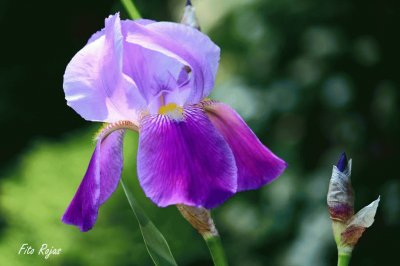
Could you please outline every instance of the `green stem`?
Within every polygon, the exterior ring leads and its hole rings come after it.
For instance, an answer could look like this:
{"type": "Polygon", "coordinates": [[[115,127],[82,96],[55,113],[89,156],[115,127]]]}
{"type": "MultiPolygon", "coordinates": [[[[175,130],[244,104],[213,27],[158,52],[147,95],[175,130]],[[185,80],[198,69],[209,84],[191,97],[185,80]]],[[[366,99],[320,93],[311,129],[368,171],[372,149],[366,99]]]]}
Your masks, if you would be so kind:
{"type": "Polygon", "coordinates": [[[132,19],[140,19],[141,17],[141,16],[133,1],[134,0],[121,0],[122,3],[127,12],[131,18],[132,19]]]}
{"type": "Polygon", "coordinates": [[[219,236],[206,235],[202,235],[210,251],[214,265],[217,266],[226,266],[228,265],[227,261],[219,236]]]}
{"type": "Polygon", "coordinates": [[[341,266],[348,266],[350,261],[351,255],[352,254],[339,253],[338,256],[338,264],[336,265],[341,266]]]}

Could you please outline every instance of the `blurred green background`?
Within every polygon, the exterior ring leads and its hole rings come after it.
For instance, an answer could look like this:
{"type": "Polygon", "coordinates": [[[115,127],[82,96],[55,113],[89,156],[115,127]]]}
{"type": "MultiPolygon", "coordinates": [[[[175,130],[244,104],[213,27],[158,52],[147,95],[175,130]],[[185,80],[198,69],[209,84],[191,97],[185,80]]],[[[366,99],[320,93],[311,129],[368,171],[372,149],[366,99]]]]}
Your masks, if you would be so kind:
{"type": "MultiPolygon", "coordinates": [[[[399,265],[398,253],[400,232],[400,181],[398,173],[400,140],[399,108],[400,10],[398,1],[345,0],[193,0],[202,28],[222,49],[221,63],[213,97],[229,104],[240,113],[266,145],[289,163],[289,168],[278,180],[258,191],[240,193],[213,212],[231,265],[324,266],[336,265],[336,249],[332,235],[325,199],[332,166],[344,150],[353,158],[353,185],[356,191],[356,210],[382,195],[375,223],[362,237],[353,254],[351,265],[399,265]]],[[[85,233],[61,223],[60,218],[73,196],[85,171],[93,148],[92,137],[99,125],[85,121],[66,105],[62,88],[62,78],[66,65],[92,34],[103,27],[105,17],[119,10],[124,18],[128,17],[117,0],[27,1],[0,0],[1,45],[0,54],[0,114],[1,134],[0,157],[0,265],[151,265],[135,219],[120,187],[100,211],[98,222],[92,231],[85,233]],[[62,250],[62,254],[48,259],[35,255],[17,255],[22,243],[27,243],[37,250],[44,243],[62,250]]],[[[166,237],[179,265],[211,265],[207,248],[200,237],[183,219],[174,207],[156,208],[144,195],[137,182],[135,164],[137,135],[128,133],[125,143],[125,158],[124,179],[150,217],[166,237]]],[[[179,21],[184,5],[184,0],[136,0],[143,16],[150,19],[179,21]]]]}

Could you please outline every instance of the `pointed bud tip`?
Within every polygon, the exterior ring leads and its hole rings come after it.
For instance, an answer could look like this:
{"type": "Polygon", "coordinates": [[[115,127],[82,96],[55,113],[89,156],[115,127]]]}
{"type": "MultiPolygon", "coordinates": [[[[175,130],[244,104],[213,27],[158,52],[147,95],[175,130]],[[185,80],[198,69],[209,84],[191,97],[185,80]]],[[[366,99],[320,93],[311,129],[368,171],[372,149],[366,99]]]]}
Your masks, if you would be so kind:
{"type": "Polygon", "coordinates": [[[332,220],[340,221],[345,223],[353,216],[354,212],[354,192],[352,187],[350,178],[351,172],[351,159],[348,161],[345,153],[343,151],[337,164],[337,165],[333,167],[332,174],[329,185],[327,196],[327,202],[330,214],[332,220]]]}
{"type": "Polygon", "coordinates": [[[344,151],[341,155],[339,160],[337,164],[337,168],[342,172],[346,169],[348,162],[347,157],[345,152],[344,151]]]}
{"type": "Polygon", "coordinates": [[[183,24],[197,29],[200,30],[200,27],[195,13],[195,9],[192,5],[190,0],[186,2],[186,6],[185,7],[183,16],[181,20],[182,25],[183,24]]]}

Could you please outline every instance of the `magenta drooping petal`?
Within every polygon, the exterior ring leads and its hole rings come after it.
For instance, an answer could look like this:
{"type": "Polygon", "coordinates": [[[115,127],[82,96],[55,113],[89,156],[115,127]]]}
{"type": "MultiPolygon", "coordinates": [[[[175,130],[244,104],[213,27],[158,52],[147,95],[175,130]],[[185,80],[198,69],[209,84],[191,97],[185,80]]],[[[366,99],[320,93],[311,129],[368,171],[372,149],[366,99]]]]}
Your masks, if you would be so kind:
{"type": "Polygon", "coordinates": [[[100,191],[99,187],[100,179],[98,172],[99,172],[99,158],[100,156],[98,148],[96,147],[91,159],[86,173],[72,201],[61,219],[64,223],[74,225],[79,227],[81,231],[87,231],[91,229],[95,223],[97,216],[99,204],[98,205],[100,191]]]}
{"type": "Polygon", "coordinates": [[[190,93],[185,100],[187,104],[200,102],[203,98],[209,94],[213,87],[220,57],[220,49],[206,35],[191,27],[176,23],[164,22],[150,23],[146,25],[141,25],[131,21],[124,21],[123,27],[126,31],[126,40],[128,43],[135,44],[154,51],[161,53],[178,61],[183,65],[188,67],[191,74],[191,80],[190,93]]]}
{"type": "Polygon", "coordinates": [[[91,229],[95,223],[97,218],[99,208],[111,195],[115,190],[120,179],[123,165],[122,148],[124,130],[118,130],[113,132],[104,139],[100,136],[85,175],[73,199],[62,218],[63,223],[74,225],[80,228],[81,231],[87,231],[91,229]]]}
{"type": "Polygon", "coordinates": [[[124,37],[122,36],[120,19],[118,14],[117,14],[106,19],[104,29],[94,34],[90,39],[86,46],[76,54],[67,66],[64,76],[64,90],[67,102],[74,110],[87,120],[109,122],[115,122],[121,120],[128,120],[133,121],[137,120],[137,110],[146,105],[144,99],[138,91],[134,82],[122,73],[122,62],[124,51],[124,37]]]}
{"type": "Polygon", "coordinates": [[[122,171],[123,167],[123,138],[126,130],[118,130],[111,133],[111,134],[104,138],[101,144],[100,169],[100,194],[99,203],[102,204],[109,198],[116,189],[121,176],[122,171]]]}
{"type": "Polygon", "coordinates": [[[179,121],[172,119],[166,115],[154,115],[143,118],[141,125],[139,139],[138,161],[137,165],[138,171],[138,177],[145,194],[159,206],[163,207],[174,204],[183,204],[191,206],[201,206],[207,208],[213,208],[220,204],[236,192],[237,182],[237,170],[232,152],[224,139],[216,130],[201,108],[191,106],[184,109],[184,120],[179,121]]]}
{"type": "Polygon", "coordinates": [[[287,165],[283,160],[279,158],[263,145],[257,137],[238,114],[230,107],[222,103],[206,102],[205,108],[210,119],[213,124],[224,137],[233,152],[238,170],[238,191],[256,189],[276,179],[285,169],[287,165]]]}

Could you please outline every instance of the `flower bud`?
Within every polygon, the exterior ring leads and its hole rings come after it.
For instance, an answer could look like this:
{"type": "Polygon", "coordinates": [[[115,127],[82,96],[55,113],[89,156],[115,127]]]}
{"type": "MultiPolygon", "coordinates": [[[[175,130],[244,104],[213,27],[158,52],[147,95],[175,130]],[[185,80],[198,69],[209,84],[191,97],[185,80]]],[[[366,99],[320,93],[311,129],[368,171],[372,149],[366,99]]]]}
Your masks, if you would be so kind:
{"type": "Polygon", "coordinates": [[[348,161],[345,153],[343,153],[336,166],[333,166],[333,170],[328,190],[327,201],[329,211],[332,221],[334,237],[337,244],[339,255],[350,255],[354,247],[365,230],[373,224],[378,205],[379,205],[380,197],[367,206],[362,209],[354,215],[354,194],[350,179],[352,163],[351,159],[348,161]]]}
{"type": "Polygon", "coordinates": [[[344,152],[338,162],[337,166],[333,166],[332,177],[331,176],[327,197],[327,202],[331,219],[343,222],[345,222],[353,216],[354,212],[354,195],[352,186],[350,178],[351,174],[352,160],[347,161],[347,158],[344,152]]]}
{"type": "Polygon", "coordinates": [[[183,24],[197,29],[200,30],[200,26],[197,19],[195,12],[195,8],[192,5],[190,0],[188,0],[185,7],[183,16],[181,22],[181,24],[183,24]]]}

